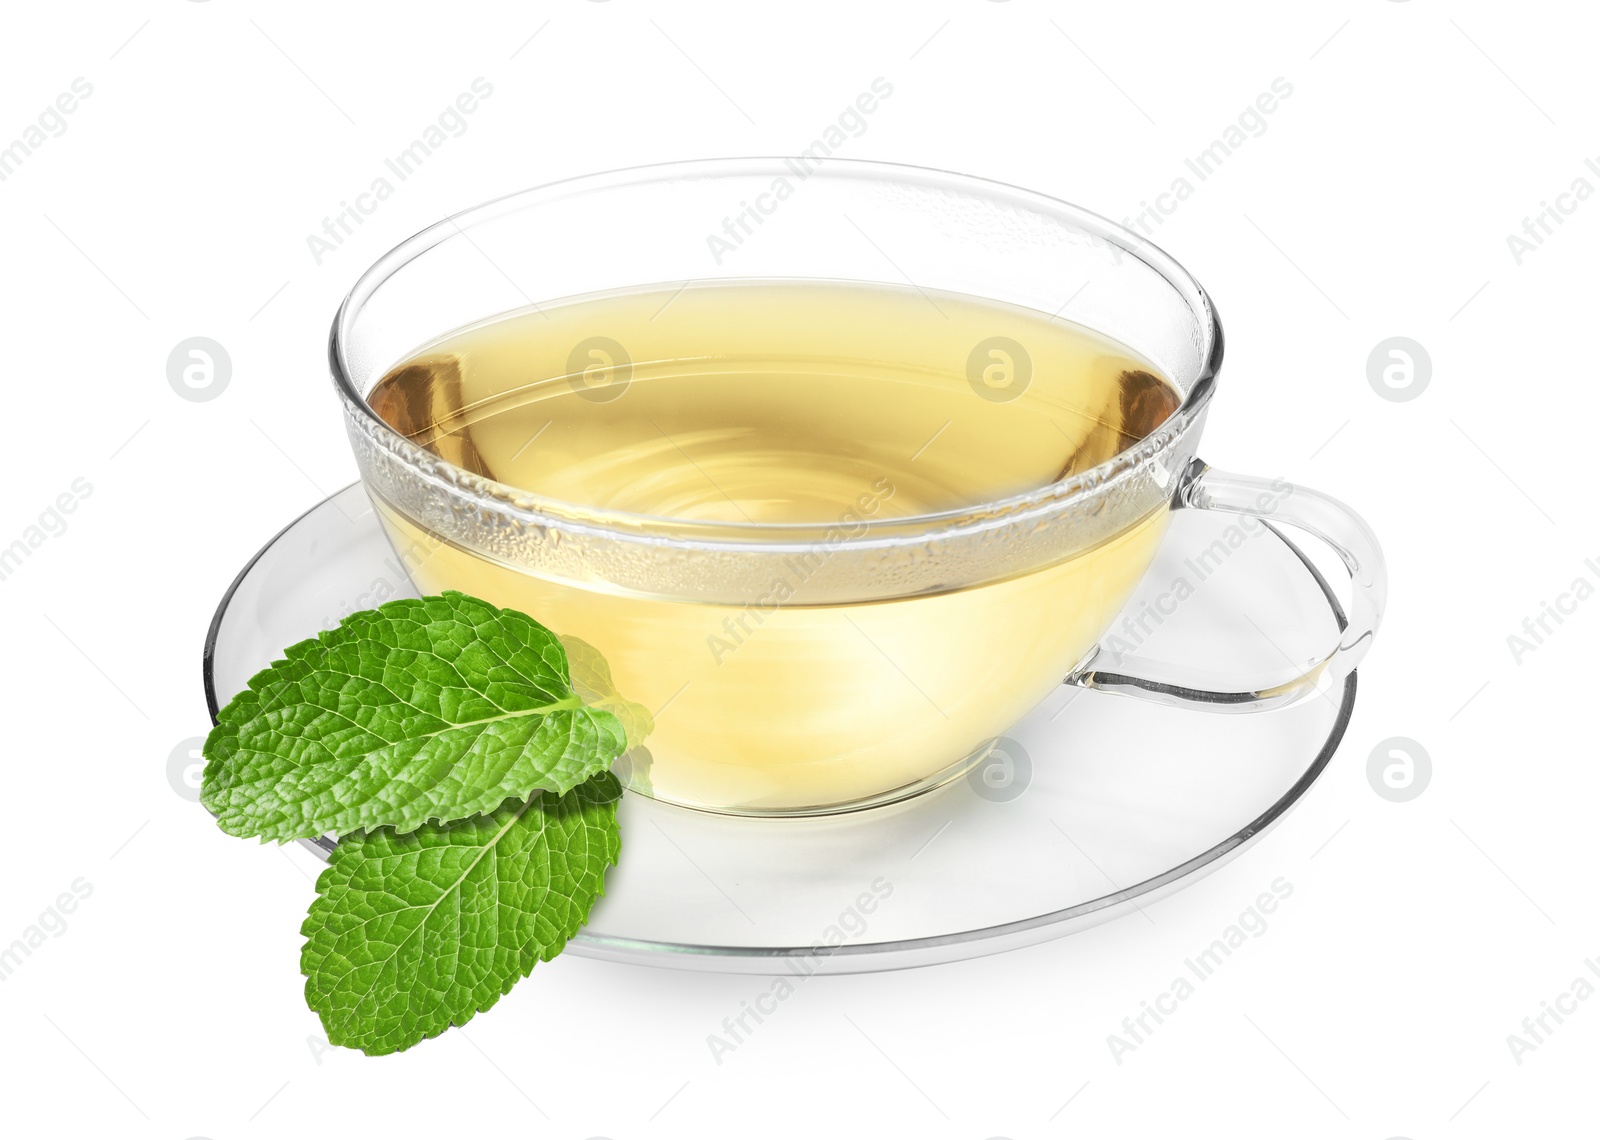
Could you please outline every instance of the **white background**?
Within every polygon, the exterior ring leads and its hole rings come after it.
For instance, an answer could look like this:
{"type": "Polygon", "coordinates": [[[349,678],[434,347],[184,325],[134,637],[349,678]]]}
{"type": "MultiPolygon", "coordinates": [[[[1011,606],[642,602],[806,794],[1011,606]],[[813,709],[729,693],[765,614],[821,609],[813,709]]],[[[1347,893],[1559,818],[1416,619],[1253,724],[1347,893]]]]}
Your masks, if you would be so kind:
{"type": "Polygon", "coordinates": [[[1409,1137],[1571,1134],[1591,1115],[1600,1000],[1589,1000],[1519,1066],[1505,1040],[1599,958],[1592,686],[1600,602],[1587,601],[1519,664],[1505,640],[1600,558],[1593,498],[1595,260],[1600,201],[1588,200],[1518,266],[1505,238],[1600,159],[1593,9],[1586,5],[1395,2],[1186,4],[876,3],[265,4],[137,1],[10,8],[0,38],[0,146],[19,135],[79,76],[94,92],[0,187],[7,456],[0,547],[81,477],[93,492],[0,588],[4,617],[5,821],[0,840],[0,944],[18,936],[79,877],[94,891],[0,988],[0,1128],[9,1133],[221,1138],[450,1129],[577,1138],[739,1132],[1021,1137],[1065,1134],[1409,1137]],[[208,728],[197,665],[207,619],[235,570],[284,522],[355,476],[325,371],[325,331],[339,298],[377,254],[444,214],[531,184],[642,162],[801,150],[878,75],[896,90],[842,153],[986,174],[1123,218],[1162,190],[1278,76],[1294,93],[1155,235],[1213,294],[1229,333],[1228,361],[1203,452],[1213,463],[1324,487],[1362,511],[1386,544],[1393,593],[1343,750],[1302,806],[1256,849],[1138,917],[1010,955],[903,973],[815,981],[719,1067],[704,1039],[761,981],[556,959],[470,1027],[391,1058],[318,1050],[297,967],[310,859],[224,838],[165,775],[173,745],[208,728]],[[1278,875],[1296,885],[1265,936],[1119,1066],[1105,1039],[1278,875]],[[318,266],[304,240],[480,75],[495,91],[450,142],[318,266]],[[1410,403],[1380,399],[1366,379],[1368,352],[1394,334],[1417,339],[1432,357],[1432,385],[1410,403]],[[234,376],[219,399],[189,403],[167,386],[168,351],[196,334],[226,346],[234,376]],[[1432,755],[1432,783],[1408,804],[1375,795],[1364,772],[1373,745],[1401,734],[1432,755]]]}

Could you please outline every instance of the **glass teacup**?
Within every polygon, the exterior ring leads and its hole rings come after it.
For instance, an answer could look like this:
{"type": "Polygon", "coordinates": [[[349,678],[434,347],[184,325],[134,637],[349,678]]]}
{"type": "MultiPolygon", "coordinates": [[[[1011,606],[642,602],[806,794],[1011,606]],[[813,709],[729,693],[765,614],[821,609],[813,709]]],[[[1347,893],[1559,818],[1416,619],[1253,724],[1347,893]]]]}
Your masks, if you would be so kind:
{"type": "MultiPolygon", "coordinates": [[[[643,741],[618,766],[633,790],[688,807],[748,814],[807,815],[881,804],[936,786],[977,764],[995,740],[1062,681],[1213,709],[1258,709],[1291,702],[1348,674],[1368,647],[1384,602],[1383,561],[1368,527],[1336,501],[1286,482],[1220,474],[1194,458],[1222,355],[1222,334],[1208,296],[1177,263],[1138,236],[1073,206],[995,182],[902,166],[841,160],[753,159],[672,164],[587,177],[515,194],[434,225],[395,249],[361,278],[336,317],[329,355],[362,479],[406,568],[422,592],[458,589],[529,614],[562,635],[588,689],[620,694],[643,741]],[[373,392],[393,368],[454,331],[574,298],[653,286],[667,301],[688,289],[766,280],[890,284],[922,295],[978,298],[1086,327],[1138,353],[1172,386],[1174,408],[1156,428],[1099,463],[995,500],[909,515],[876,510],[893,480],[879,481],[829,519],[776,522],[655,515],[560,499],[504,483],[420,445],[373,409],[373,392]],[[1267,518],[1306,529],[1333,546],[1351,575],[1353,600],[1341,641],[1272,686],[1218,684],[1204,664],[1150,663],[1102,638],[1154,556],[1173,508],[1235,511],[1256,528],[1267,518]]],[[[598,407],[625,396],[632,362],[611,337],[555,346],[574,361],[563,379],[598,407]]],[[[975,402],[994,375],[972,376],[975,402]]]]}

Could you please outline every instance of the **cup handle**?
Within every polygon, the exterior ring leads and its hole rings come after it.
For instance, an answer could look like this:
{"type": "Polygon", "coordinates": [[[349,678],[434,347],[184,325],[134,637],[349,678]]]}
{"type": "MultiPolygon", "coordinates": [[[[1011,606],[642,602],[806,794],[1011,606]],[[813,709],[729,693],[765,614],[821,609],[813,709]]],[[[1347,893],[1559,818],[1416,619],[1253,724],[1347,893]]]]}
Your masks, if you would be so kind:
{"type": "Polygon", "coordinates": [[[1224,511],[1252,518],[1276,532],[1275,521],[1299,528],[1322,540],[1335,551],[1351,577],[1352,599],[1348,617],[1316,568],[1299,555],[1330,603],[1341,634],[1329,652],[1311,661],[1301,676],[1266,689],[1228,691],[1187,686],[1149,676],[1153,662],[1138,654],[1098,646],[1064,679],[1068,685],[1132,695],[1160,703],[1218,712],[1255,711],[1289,704],[1314,691],[1325,681],[1336,687],[1351,673],[1370,647],[1385,608],[1387,583],[1384,559],[1372,529],[1344,504],[1318,491],[1273,480],[1216,470],[1197,459],[1190,464],[1173,498],[1172,508],[1224,511]]]}

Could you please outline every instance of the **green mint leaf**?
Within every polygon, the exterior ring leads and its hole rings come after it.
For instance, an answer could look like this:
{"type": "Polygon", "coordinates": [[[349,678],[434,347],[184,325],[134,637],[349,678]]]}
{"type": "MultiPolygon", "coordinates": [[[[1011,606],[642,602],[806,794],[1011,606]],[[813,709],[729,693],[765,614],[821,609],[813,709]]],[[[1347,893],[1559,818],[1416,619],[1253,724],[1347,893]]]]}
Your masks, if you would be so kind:
{"type": "Polygon", "coordinates": [[[588,706],[611,712],[618,717],[625,731],[628,749],[636,749],[654,729],[653,718],[646,707],[622,697],[614,684],[608,663],[596,648],[577,637],[562,635],[559,639],[567,652],[573,688],[588,706]]]}
{"type": "Polygon", "coordinates": [[[602,890],[605,870],[616,862],[620,847],[615,808],[622,789],[614,776],[604,772],[558,799],[547,793],[504,805],[490,814],[445,825],[429,825],[403,836],[388,827],[341,840],[317,884],[319,893],[301,930],[307,939],[301,958],[308,1004],[320,1017],[329,1042],[380,1055],[406,1049],[489,1008],[540,961],[551,960],[581,927],[602,890]]]}
{"type": "Polygon", "coordinates": [[[622,782],[625,788],[649,796],[653,795],[653,787],[650,772],[653,761],[653,756],[648,746],[640,745],[630,749],[613,764],[612,770],[622,782]]]}
{"type": "Polygon", "coordinates": [[[528,616],[455,592],[393,602],[348,616],[336,629],[292,647],[223,709],[205,745],[201,800],[228,834],[281,841],[390,825],[399,833],[492,811],[509,798],[524,800],[538,790],[561,795],[608,767],[627,745],[622,723],[609,711],[587,707],[571,687],[565,650],[555,635],[528,616]]]}

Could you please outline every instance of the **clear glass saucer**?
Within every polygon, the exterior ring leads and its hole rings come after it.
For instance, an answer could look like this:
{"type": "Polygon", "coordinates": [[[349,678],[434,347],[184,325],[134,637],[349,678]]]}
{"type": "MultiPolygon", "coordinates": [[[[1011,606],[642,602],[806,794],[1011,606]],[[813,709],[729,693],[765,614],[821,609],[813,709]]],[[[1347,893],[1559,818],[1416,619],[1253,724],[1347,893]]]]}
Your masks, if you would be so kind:
{"type": "MultiPolygon", "coordinates": [[[[623,850],[604,897],[567,953],[646,965],[760,974],[854,973],[939,963],[984,955],[1056,938],[1147,906],[1224,863],[1258,840],[1310,789],[1334,755],[1354,707],[1355,673],[1334,691],[1320,691],[1286,707],[1239,715],[1196,711],[1065,685],[1015,726],[967,776],[901,803],[837,816],[797,819],[733,817],[681,809],[628,792],[620,809],[623,850]]],[[[1231,677],[1259,677],[1258,689],[1288,678],[1336,634],[1342,613],[1312,561],[1270,526],[1239,542],[1225,513],[1177,511],[1160,553],[1111,633],[1155,660],[1200,661],[1231,677]]],[[[286,648],[358,610],[415,594],[358,483],[311,509],[272,539],[241,572],[222,600],[205,642],[204,679],[211,714],[286,648]]],[[[331,841],[307,843],[325,856],[331,841]]]]}

